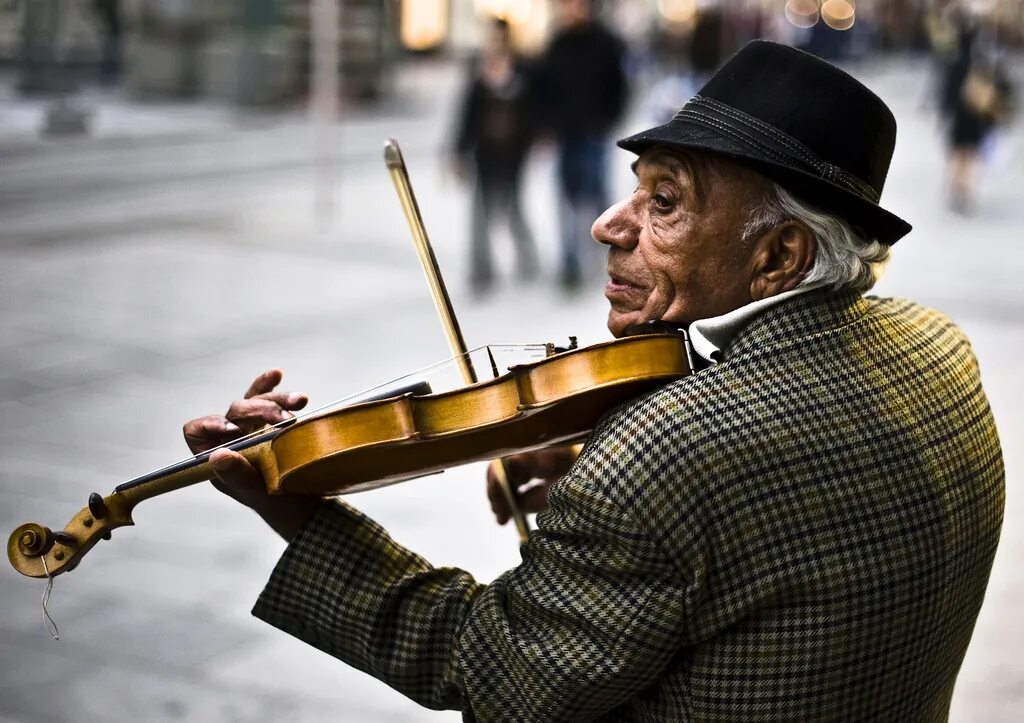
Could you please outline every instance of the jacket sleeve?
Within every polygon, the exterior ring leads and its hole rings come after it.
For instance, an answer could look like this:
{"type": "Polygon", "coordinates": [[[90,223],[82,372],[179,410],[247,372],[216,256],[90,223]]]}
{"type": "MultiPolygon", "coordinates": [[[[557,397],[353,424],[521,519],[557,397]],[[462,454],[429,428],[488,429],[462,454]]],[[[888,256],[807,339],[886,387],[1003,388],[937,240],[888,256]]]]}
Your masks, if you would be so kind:
{"type": "Polygon", "coordinates": [[[565,477],[551,490],[549,508],[538,517],[539,528],[523,552],[523,563],[485,587],[462,570],[435,567],[393,541],[380,526],[343,503],[327,503],[287,549],[253,611],[256,616],[379,679],[429,708],[458,708],[481,720],[581,720],[611,711],[652,684],[680,647],[684,597],[671,563],[618,506],[581,478],[565,477]]]}

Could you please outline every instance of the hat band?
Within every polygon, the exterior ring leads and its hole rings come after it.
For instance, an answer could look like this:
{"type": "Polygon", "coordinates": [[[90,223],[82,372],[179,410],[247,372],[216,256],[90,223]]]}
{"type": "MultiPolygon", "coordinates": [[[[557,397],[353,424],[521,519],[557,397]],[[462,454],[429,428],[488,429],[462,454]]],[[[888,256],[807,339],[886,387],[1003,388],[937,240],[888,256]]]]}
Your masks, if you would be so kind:
{"type": "Polygon", "coordinates": [[[755,117],[711,98],[696,95],[676,114],[673,120],[682,120],[712,128],[750,151],[771,161],[800,168],[875,203],[879,201],[879,193],[871,186],[844,169],[821,159],[794,137],[755,117]]]}

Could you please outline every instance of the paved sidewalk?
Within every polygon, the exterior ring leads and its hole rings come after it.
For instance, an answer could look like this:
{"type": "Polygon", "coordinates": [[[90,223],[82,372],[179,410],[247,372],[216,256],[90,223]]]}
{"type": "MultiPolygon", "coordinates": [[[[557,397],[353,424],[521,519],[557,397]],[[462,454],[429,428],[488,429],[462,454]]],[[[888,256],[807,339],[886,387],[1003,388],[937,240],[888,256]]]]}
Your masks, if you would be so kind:
{"type": "MultiPolygon", "coordinates": [[[[446,175],[441,154],[457,83],[456,68],[413,68],[400,79],[411,106],[347,117],[337,128],[340,162],[332,218],[315,218],[315,140],[301,115],[241,124],[216,110],[194,114],[189,132],[164,134],[162,114],[146,137],[127,140],[113,132],[91,140],[45,141],[0,134],[0,215],[0,495],[0,532],[32,519],[57,529],[96,492],[184,455],[180,425],[195,414],[219,411],[258,372],[272,365],[286,369],[286,387],[308,391],[315,402],[334,398],[448,356],[379,153],[385,136],[402,141],[422,209],[469,343],[561,340],[574,333],[584,344],[606,338],[599,280],[579,296],[566,297],[553,286],[554,241],[541,243],[546,276],[523,288],[506,279],[494,296],[474,301],[465,282],[468,205],[462,190],[446,175]]],[[[372,679],[250,618],[248,611],[283,547],[253,516],[202,485],[140,505],[136,523],[90,553],[78,570],[55,580],[51,609],[63,635],[60,644],[46,638],[39,615],[42,584],[0,567],[0,723],[80,719],[224,721],[457,721],[455,713],[425,711],[372,679]]],[[[1019,125],[1008,134],[985,176],[976,216],[958,217],[944,207],[941,143],[932,117],[918,108],[924,78],[918,67],[863,67],[864,79],[894,106],[902,129],[884,203],[916,224],[914,233],[899,244],[879,293],[910,296],[946,311],[968,331],[977,352],[1004,444],[1008,478],[1007,522],[984,608],[955,693],[952,721],[1017,721],[1024,706],[1024,629],[1019,612],[1024,604],[1024,502],[1019,491],[1024,475],[1024,391],[1018,368],[1024,353],[1024,257],[1019,240],[1024,221],[1024,133],[1019,125]]],[[[480,464],[353,498],[400,540],[438,564],[459,565],[486,581],[518,562],[515,534],[493,526],[483,494],[480,464]]],[[[551,152],[542,150],[530,165],[527,205],[538,240],[555,239],[551,152]]],[[[616,154],[616,192],[630,190],[627,154],[616,154]]],[[[498,259],[511,262],[509,243],[501,243],[498,259]]],[[[0,107],[0,122],[20,112],[0,107]]]]}

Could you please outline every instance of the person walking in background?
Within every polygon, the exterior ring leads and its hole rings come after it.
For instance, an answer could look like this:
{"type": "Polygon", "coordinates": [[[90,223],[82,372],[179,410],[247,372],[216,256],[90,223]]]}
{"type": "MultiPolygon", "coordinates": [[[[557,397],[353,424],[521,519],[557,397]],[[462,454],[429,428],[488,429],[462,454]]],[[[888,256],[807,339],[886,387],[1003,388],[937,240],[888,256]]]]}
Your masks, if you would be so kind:
{"type": "Polygon", "coordinates": [[[94,9],[102,28],[102,44],[100,68],[100,80],[105,84],[112,84],[118,80],[122,71],[122,16],[120,0],[94,0],[94,9]]]}
{"type": "Polygon", "coordinates": [[[1008,80],[1000,67],[994,41],[983,36],[981,23],[967,15],[957,15],[956,22],[958,33],[957,50],[946,71],[942,93],[942,108],[948,121],[950,158],[949,163],[950,205],[958,213],[968,212],[973,202],[976,171],[980,148],[995,126],[1007,114],[1010,90],[1008,80]]]}
{"type": "Polygon", "coordinates": [[[692,79],[692,92],[695,93],[720,66],[724,56],[725,35],[727,31],[727,22],[721,8],[712,7],[698,12],[690,40],[689,57],[692,79]]]}
{"type": "Polygon", "coordinates": [[[472,179],[473,192],[471,228],[470,284],[475,293],[484,293],[492,287],[494,276],[490,231],[495,215],[505,214],[516,247],[518,276],[522,281],[534,278],[539,270],[534,239],[522,213],[520,191],[522,171],[533,137],[529,106],[531,95],[529,79],[522,60],[515,52],[508,22],[495,17],[489,24],[481,54],[472,59],[466,89],[460,104],[455,144],[455,167],[457,175],[464,179],[472,179]]]}
{"type": "Polygon", "coordinates": [[[624,47],[620,39],[597,20],[593,0],[556,0],[555,5],[558,27],[540,61],[538,71],[538,105],[549,131],[558,143],[557,173],[560,199],[561,281],[564,288],[574,290],[582,281],[581,247],[593,246],[590,230],[593,219],[609,204],[607,181],[608,137],[621,117],[626,105],[628,86],[623,67],[624,47]]]}

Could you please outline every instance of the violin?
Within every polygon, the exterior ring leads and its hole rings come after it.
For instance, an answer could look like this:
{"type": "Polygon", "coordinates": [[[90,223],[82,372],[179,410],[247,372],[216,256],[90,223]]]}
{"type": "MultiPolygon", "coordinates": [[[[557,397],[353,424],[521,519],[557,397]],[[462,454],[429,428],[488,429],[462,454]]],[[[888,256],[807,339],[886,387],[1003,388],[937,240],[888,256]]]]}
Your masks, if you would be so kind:
{"type": "MultiPolygon", "coordinates": [[[[322,410],[284,421],[223,446],[244,455],[262,474],[268,493],[328,496],[356,492],[430,474],[465,463],[500,458],[510,454],[583,441],[604,413],[626,400],[691,373],[688,341],[683,333],[645,333],[577,349],[574,340],[566,350],[546,343],[544,359],[514,365],[500,375],[491,356],[494,378],[478,381],[438,272],[396,143],[391,140],[384,151],[423,261],[465,384],[453,390],[435,393],[427,382],[417,382],[326,411],[322,410]]],[[[52,577],[75,568],[85,554],[117,528],[132,525],[132,510],[141,501],[213,478],[209,451],[119,485],[108,497],[92,493],[87,504],[57,533],[37,523],[20,524],[8,538],[8,558],[17,571],[32,578],[52,577]]],[[[521,537],[525,524],[520,512],[521,537]]]]}
{"type": "MultiPolygon", "coordinates": [[[[584,439],[605,411],[628,399],[686,375],[690,369],[683,338],[663,333],[630,337],[558,353],[539,361],[514,366],[501,376],[448,392],[428,393],[424,384],[383,399],[360,402],[329,412],[294,418],[225,446],[242,454],[261,471],[270,494],[336,495],[375,488],[460,465],[584,439]]],[[[32,522],[16,527],[8,540],[8,556],[16,571],[31,577],[51,577],[72,569],[100,539],[109,539],[112,530],[133,524],[131,510],[144,500],[213,478],[207,451],[186,461],[121,484],[106,498],[94,492],[86,505],[59,533],[32,522]]]]}

